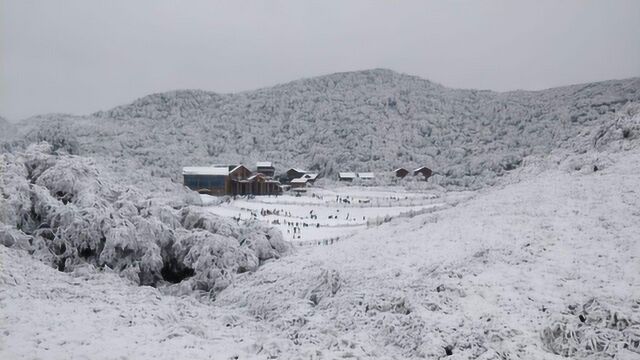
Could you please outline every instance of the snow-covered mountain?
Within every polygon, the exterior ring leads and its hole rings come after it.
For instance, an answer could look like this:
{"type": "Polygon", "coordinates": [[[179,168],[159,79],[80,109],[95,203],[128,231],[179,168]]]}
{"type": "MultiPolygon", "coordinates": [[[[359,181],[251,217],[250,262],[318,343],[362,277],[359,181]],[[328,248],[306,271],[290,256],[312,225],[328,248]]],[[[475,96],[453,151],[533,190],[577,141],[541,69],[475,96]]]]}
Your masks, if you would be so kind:
{"type": "Polygon", "coordinates": [[[445,185],[476,186],[494,183],[504,172],[519,166],[526,155],[546,155],[556,148],[569,147],[578,152],[587,150],[594,142],[593,134],[611,121],[614,113],[627,103],[640,100],[640,78],[608,81],[536,91],[518,91],[502,93],[488,91],[451,89],[420,78],[381,69],[334,74],[301,80],[263,89],[233,94],[220,94],[197,90],[182,90],[150,95],[128,104],[87,116],[48,115],[31,118],[21,124],[21,136],[29,142],[44,139],[71,152],[107,159],[110,163],[127,168],[143,166],[155,175],[179,178],[181,166],[228,162],[252,164],[255,160],[271,160],[280,169],[294,165],[329,175],[346,170],[391,171],[394,167],[431,166],[437,175],[435,180],[445,185]]]}
{"type": "MultiPolygon", "coordinates": [[[[32,118],[13,128],[15,136],[0,152],[0,332],[7,337],[0,347],[0,358],[105,358],[121,357],[171,359],[176,357],[242,359],[352,358],[555,359],[559,356],[586,359],[634,359],[640,354],[640,323],[638,254],[640,163],[640,78],[530,92],[500,93],[451,89],[381,69],[302,80],[268,89],[231,95],[186,91],[152,95],[126,106],[88,116],[49,115],[32,118]],[[296,164],[329,172],[344,168],[386,170],[391,166],[430,162],[443,184],[482,186],[505,174],[499,186],[459,192],[423,191],[426,206],[436,198],[441,205],[427,212],[404,212],[407,217],[385,217],[358,228],[343,222],[315,226],[327,236],[345,226],[356,230],[325,246],[288,243],[272,217],[244,219],[222,198],[200,208],[201,198],[178,183],[145,172],[176,177],[182,164],[271,159],[279,166],[296,164]]],[[[323,213],[326,201],[316,196],[238,200],[242,206],[286,208],[292,226],[323,213]]],[[[331,210],[355,224],[354,212],[373,209],[355,201],[366,188],[342,187],[353,201],[331,210]]],[[[387,187],[397,205],[413,202],[401,188],[387,187]]],[[[377,188],[378,199],[391,197],[377,188]]]]}

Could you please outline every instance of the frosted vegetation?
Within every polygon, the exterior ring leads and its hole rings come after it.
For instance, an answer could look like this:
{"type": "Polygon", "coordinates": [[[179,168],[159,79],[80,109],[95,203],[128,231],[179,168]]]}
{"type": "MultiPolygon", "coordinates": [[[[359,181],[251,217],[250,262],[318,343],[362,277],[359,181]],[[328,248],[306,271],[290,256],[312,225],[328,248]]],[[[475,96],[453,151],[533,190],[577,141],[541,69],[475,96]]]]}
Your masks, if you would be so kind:
{"type": "Polygon", "coordinates": [[[256,160],[270,160],[281,170],[292,165],[334,177],[338,171],[388,171],[401,166],[409,169],[426,164],[435,171],[434,182],[450,187],[478,187],[494,183],[506,172],[520,166],[525,156],[544,155],[557,148],[569,148],[578,152],[585,152],[592,144],[573,140],[595,131],[611,121],[616,111],[629,102],[640,99],[640,78],[571,86],[540,91],[500,92],[452,89],[415,77],[382,69],[336,74],[297,81],[269,88],[235,94],[223,94],[194,90],[175,91],[147,96],[129,104],[88,116],[48,115],[28,119],[21,127],[19,139],[27,143],[45,140],[72,153],[104,158],[113,166],[133,169],[141,167],[155,175],[178,180],[181,166],[229,162],[253,164],[256,160]]]}
{"type": "Polygon", "coordinates": [[[452,208],[400,221],[392,221],[372,231],[364,231],[332,246],[313,248],[264,267],[253,276],[243,278],[220,294],[216,303],[260,320],[288,338],[290,342],[275,343],[265,351],[272,357],[289,357],[289,352],[300,351],[300,355],[290,358],[303,358],[315,354],[332,358],[519,359],[559,359],[557,355],[578,359],[636,359],[640,353],[640,313],[637,226],[640,199],[637,195],[640,169],[640,105],[626,105],[605,128],[593,135],[598,144],[582,154],[558,151],[541,161],[527,160],[528,165],[509,174],[509,184],[478,192],[475,197],[452,208]]]}
{"type": "MultiPolygon", "coordinates": [[[[79,357],[91,344],[145,357],[169,358],[169,353],[204,358],[216,351],[225,351],[225,358],[329,358],[529,358],[552,359],[559,355],[593,360],[640,354],[637,254],[638,176],[640,169],[640,79],[612,81],[533,92],[500,93],[449,89],[417,78],[380,70],[330,75],[240,94],[222,95],[198,91],[182,91],[152,95],[125,106],[88,116],[46,115],[13,125],[0,121],[14,136],[3,144],[0,161],[0,253],[9,266],[0,273],[0,306],[11,310],[0,325],[10,352],[48,355],[50,348],[79,357]],[[447,188],[472,188],[499,183],[495,188],[478,191],[470,200],[444,210],[386,223],[331,246],[306,248],[294,253],[279,231],[256,222],[239,223],[215,215],[200,206],[200,198],[177,182],[181,166],[226,162],[251,162],[271,159],[280,169],[292,164],[329,175],[341,170],[389,171],[398,166],[430,165],[437,172],[434,181],[447,188]],[[119,343],[104,333],[122,328],[134,341],[119,343]],[[73,291],[72,279],[87,279],[87,290],[73,291]],[[55,289],[66,304],[49,295],[48,281],[57,281],[55,289]],[[26,253],[53,268],[34,267],[26,253]],[[193,295],[186,300],[164,295],[193,295]],[[75,344],[65,336],[75,330],[75,344]],[[90,311],[87,302],[100,304],[90,311]]],[[[393,182],[392,176],[380,176],[376,183],[393,182]]],[[[419,189],[424,182],[409,181],[407,187],[419,189]]],[[[107,350],[93,354],[98,358],[111,354],[107,350]]]]}
{"type": "Polygon", "coordinates": [[[0,244],[25,250],[37,258],[61,271],[71,271],[76,267],[88,264],[100,268],[110,268],[141,285],[159,286],[171,293],[207,292],[212,295],[226,287],[234,274],[255,270],[264,261],[277,258],[288,252],[289,248],[278,231],[257,223],[249,223],[242,227],[231,221],[205,212],[199,207],[190,205],[199,202],[198,196],[180,186],[165,192],[146,192],[136,188],[121,185],[116,178],[95,166],[92,161],[81,157],[53,153],[50,144],[31,145],[24,153],[2,155],[0,163],[0,182],[2,194],[2,206],[0,210],[0,244]]]}

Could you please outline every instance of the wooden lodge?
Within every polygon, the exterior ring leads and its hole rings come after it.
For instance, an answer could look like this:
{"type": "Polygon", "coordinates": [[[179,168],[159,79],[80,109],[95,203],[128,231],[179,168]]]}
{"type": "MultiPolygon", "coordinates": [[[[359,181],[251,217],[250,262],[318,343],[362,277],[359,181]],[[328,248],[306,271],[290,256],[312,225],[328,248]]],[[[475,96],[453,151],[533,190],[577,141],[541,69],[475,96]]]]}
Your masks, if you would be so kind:
{"type": "Polygon", "coordinates": [[[359,179],[363,180],[364,181],[370,181],[375,179],[375,174],[372,172],[361,172],[357,174],[359,179]]]}
{"type": "Polygon", "coordinates": [[[307,186],[308,182],[309,182],[307,178],[303,177],[299,177],[301,178],[292,179],[290,182],[291,188],[303,188],[307,186]]]}
{"type": "Polygon", "coordinates": [[[404,168],[398,168],[393,171],[396,177],[401,178],[403,178],[409,174],[409,171],[404,168]]]}
{"type": "Polygon", "coordinates": [[[228,167],[217,166],[213,167],[184,167],[182,172],[184,185],[191,189],[200,193],[219,196],[224,195],[231,191],[231,186],[229,176],[229,171],[228,167]]]}
{"type": "Polygon", "coordinates": [[[286,178],[289,182],[294,179],[300,178],[306,174],[308,172],[307,171],[295,168],[290,168],[292,169],[287,170],[286,174],[286,178]]]}
{"type": "Polygon", "coordinates": [[[275,175],[275,168],[271,162],[266,161],[256,162],[256,172],[264,175],[272,179],[275,175]]]}
{"type": "Polygon", "coordinates": [[[251,194],[254,195],[267,195],[278,194],[282,192],[282,190],[280,182],[260,173],[258,173],[251,176],[247,179],[252,185],[250,193],[238,194],[241,195],[251,194]]]}
{"type": "Polygon", "coordinates": [[[338,177],[339,181],[344,181],[351,182],[357,178],[357,177],[356,173],[352,172],[339,172],[338,177]]]}
{"type": "Polygon", "coordinates": [[[217,165],[208,167],[187,167],[183,168],[183,177],[184,185],[191,189],[200,193],[218,196],[225,195],[264,195],[279,194],[282,190],[278,181],[274,180],[261,173],[253,173],[246,167],[242,165],[217,165]]]}
{"type": "Polygon", "coordinates": [[[423,175],[425,182],[432,174],[432,170],[426,167],[425,165],[414,170],[413,173],[414,176],[419,175],[423,175]]]}
{"type": "Polygon", "coordinates": [[[300,178],[305,179],[306,179],[308,183],[312,184],[315,183],[316,179],[318,178],[318,174],[316,173],[306,173],[300,178]]]}

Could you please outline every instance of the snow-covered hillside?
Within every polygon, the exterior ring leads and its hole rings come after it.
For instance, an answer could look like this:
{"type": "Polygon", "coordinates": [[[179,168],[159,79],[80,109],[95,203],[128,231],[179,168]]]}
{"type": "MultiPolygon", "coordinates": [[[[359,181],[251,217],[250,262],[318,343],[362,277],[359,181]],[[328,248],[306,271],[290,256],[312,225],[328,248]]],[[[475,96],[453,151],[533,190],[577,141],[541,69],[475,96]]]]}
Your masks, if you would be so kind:
{"type": "Polygon", "coordinates": [[[389,70],[370,70],[336,74],[301,80],[265,89],[234,94],[219,94],[196,90],[183,90],[151,95],[122,106],[88,116],[49,115],[32,118],[21,123],[21,138],[27,142],[45,140],[71,152],[104,159],[111,165],[127,169],[143,168],[155,175],[179,178],[180,168],[185,165],[232,162],[253,164],[254,160],[271,160],[282,170],[288,166],[297,166],[329,175],[341,170],[360,170],[389,171],[399,166],[429,165],[437,174],[433,180],[445,185],[475,187],[493,183],[508,170],[518,167],[526,156],[547,154],[555,149],[564,147],[583,152],[593,144],[593,134],[612,120],[613,114],[628,102],[640,100],[640,78],[578,85],[539,91],[499,92],[451,89],[416,77],[396,73],[389,70]]]}
{"type": "Polygon", "coordinates": [[[640,353],[640,224],[640,151],[637,140],[624,135],[622,128],[640,130],[640,115],[635,108],[633,117],[620,117],[603,136],[602,148],[584,154],[556,153],[547,161],[534,162],[509,174],[510,184],[478,191],[474,197],[448,209],[407,219],[399,218],[330,246],[299,248],[295,254],[264,264],[257,272],[233,275],[234,281],[212,301],[206,297],[176,297],[117,278],[109,271],[97,271],[89,266],[78,266],[68,274],[35,262],[25,251],[1,247],[0,326],[0,357],[13,359],[38,357],[52,359],[80,358],[109,359],[116,357],[170,359],[178,357],[235,359],[346,358],[380,359],[439,358],[464,359],[560,359],[562,355],[577,359],[636,359],[640,353]],[[596,158],[601,168],[594,172],[591,162],[596,158]]]}
{"type": "Polygon", "coordinates": [[[637,359],[640,355],[640,125],[639,78],[532,92],[498,93],[448,89],[416,78],[380,70],[326,76],[236,95],[182,92],[150,96],[127,106],[89,116],[50,115],[26,120],[0,157],[0,359],[130,358],[257,359],[338,358],[389,359],[447,358],[454,359],[637,359]],[[380,168],[399,162],[431,161],[442,169],[439,181],[448,185],[479,186],[478,190],[434,195],[424,192],[398,200],[392,187],[374,204],[361,187],[323,188],[307,199],[291,198],[239,199],[214,209],[199,206],[201,198],[170,178],[146,175],[175,175],[184,162],[243,161],[259,157],[329,170],[344,166],[380,168]],[[330,245],[292,247],[279,230],[252,219],[304,221],[312,212],[317,215],[315,240],[333,225],[357,225],[330,245]],[[342,198],[370,200],[359,212],[344,215],[342,198]],[[363,138],[382,153],[377,159],[362,157],[363,138]],[[408,212],[381,205],[430,206],[408,212]],[[281,208],[280,215],[252,216],[256,212],[281,208]],[[250,219],[234,221],[222,214],[231,212],[250,219]],[[271,143],[258,141],[258,131],[266,131],[271,143]],[[385,221],[369,223],[367,219],[382,214],[385,221]]]}
{"type": "Polygon", "coordinates": [[[585,175],[579,171],[547,170],[535,177],[498,189],[482,192],[473,199],[454,208],[404,221],[395,221],[328,247],[317,247],[266,266],[254,276],[245,278],[224,291],[215,303],[267,323],[277,333],[289,339],[270,351],[286,358],[293,352],[301,352],[303,358],[317,351],[328,357],[394,358],[442,358],[449,349],[454,359],[555,359],[551,352],[580,359],[603,358],[633,350],[640,356],[640,243],[638,239],[640,208],[640,152],[636,149],[613,159],[615,165],[602,171],[585,175]]]}

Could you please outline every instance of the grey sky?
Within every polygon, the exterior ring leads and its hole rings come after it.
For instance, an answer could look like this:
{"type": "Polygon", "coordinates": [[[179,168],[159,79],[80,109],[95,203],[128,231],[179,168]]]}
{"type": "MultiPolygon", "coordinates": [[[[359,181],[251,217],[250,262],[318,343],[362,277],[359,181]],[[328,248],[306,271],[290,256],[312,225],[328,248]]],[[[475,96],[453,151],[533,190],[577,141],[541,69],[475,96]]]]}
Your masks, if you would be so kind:
{"type": "Polygon", "coordinates": [[[128,102],[150,93],[183,88],[196,88],[221,92],[246,90],[328,73],[382,67],[423,77],[449,86],[500,90],[545,88],[554,86],[640,75],[640,1],[439,1],[197,1],[57,1],[1,0],[0,115],[13,120],[47,112],[88,113],[128,102]]]}

